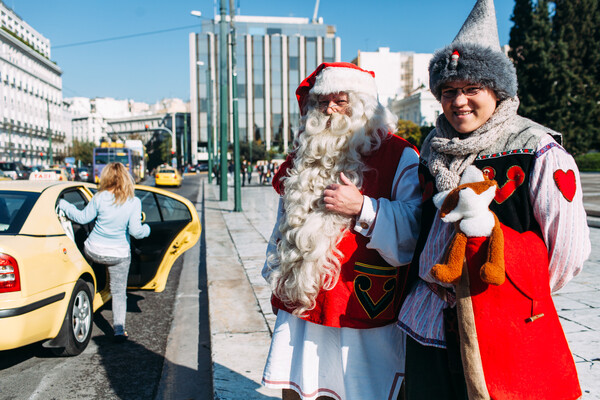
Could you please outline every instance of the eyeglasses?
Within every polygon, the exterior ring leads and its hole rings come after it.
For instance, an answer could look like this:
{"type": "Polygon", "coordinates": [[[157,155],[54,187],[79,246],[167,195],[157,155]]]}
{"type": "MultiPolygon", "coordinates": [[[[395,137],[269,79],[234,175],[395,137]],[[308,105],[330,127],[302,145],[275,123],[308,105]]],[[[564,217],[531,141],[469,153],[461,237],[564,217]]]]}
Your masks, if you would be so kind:
{"type": "Polygon", "coordinates": [[[449,87],[442,90],[441,97],[448,99],[454,99],[461,91],[465,96],[469,97],[477,95],[480,91],[485,88],[481,86],[466,86],[461,88],[457,88],[449,87]]]}
{"type": "Polygon", "coordinates": [[[328,100],[322,100],[324,101],[319,101],[318,106],[320,110],[324,111],[330,108],[335,111],[339,111],[345,109],[348,105],[348,101],[346,100],[339,100],[336,102],[328,100]]]}

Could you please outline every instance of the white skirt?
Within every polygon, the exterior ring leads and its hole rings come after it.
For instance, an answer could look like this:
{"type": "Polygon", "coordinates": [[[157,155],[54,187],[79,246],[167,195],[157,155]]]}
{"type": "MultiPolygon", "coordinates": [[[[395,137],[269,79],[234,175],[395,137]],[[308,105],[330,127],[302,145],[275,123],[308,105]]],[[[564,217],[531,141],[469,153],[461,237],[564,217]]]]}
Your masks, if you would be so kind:
{"type": "Polygon", "coordinates": [[[319,396],[327,396],[339,400],[396,400],[404,375],[405,353],[405,334],[393,324],[382,327],[369,329],[337,328],[328,327],[308,322],[279,309],[262,381],[263,385],[270,388],[293,389],[304,399],[315,399],[319,396]]]}

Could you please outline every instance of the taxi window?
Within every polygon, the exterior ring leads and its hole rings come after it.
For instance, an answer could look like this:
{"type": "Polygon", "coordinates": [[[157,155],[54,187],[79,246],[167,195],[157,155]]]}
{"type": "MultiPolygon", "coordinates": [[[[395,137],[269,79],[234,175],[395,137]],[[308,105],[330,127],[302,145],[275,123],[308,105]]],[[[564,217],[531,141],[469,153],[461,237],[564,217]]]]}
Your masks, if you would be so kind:
{"type": "Polygon", "coordinates": [[[72,204],[77,208],[80,210],[83,210],[87,204],[87,200],[77,191],[70,191],[62,194],[61,198],[62,198],[72,204]]]}
{"type": "Polygon", "coordinates": [[[142,210],[146,215],[146,223],[166,221],[191,221],[192,217],[189,210],[185,204],[179,201],[164,195],[140,190],[136,190],[135,195],[141,200],[142,206],[142,210]]]}
{"type": "Polygon", "coordinates": [[[0,234],[16,234],[21,228],[39,195],[39,193],[4,191],[0,191],[0,234]]]}
{"type": "Polygon", "coordinates": [[[156,222],[161,222],[161,218],[158,207],[156,201],[152,192],[137,190],[136,189],[135,194],[141,201],[142,206],[142,210],[146,215],[145,223],[156,222]]]}
{"type": "Polygon", "coordinates": [[[166,196],[157,194],[158,201],[164,221],[180,221],[185,220],[190,221],[192,218],[190,213],[186,205],[179,201],[166,196]]]}
{"type": "Polygon", "coordinates": [[[160,168],[159,173],[174,173],[176,172],[172,169],[161,169],[160,168]]]}

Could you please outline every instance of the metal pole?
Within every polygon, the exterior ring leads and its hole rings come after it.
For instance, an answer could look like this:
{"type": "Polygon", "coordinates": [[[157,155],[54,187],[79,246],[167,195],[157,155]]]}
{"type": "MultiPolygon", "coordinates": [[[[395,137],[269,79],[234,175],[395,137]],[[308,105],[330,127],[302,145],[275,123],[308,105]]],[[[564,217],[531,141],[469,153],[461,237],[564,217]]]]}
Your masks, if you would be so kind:
{"type": "Polygon", "coordinates": [[[188,127],[187,120],[188,114],[183,112],[184,124],[183,147],[182,153],[183,155],[183,167],[188,164],[188,160],[189,156],[187,141],[188,142],[187,138],[188,132],[188,127]]]}
{"type": "Polygon", "coordinates": [[[177,146],[177,140],[176,134],[177,136],[176,119],[176,112],[175,112],[171,115],[172,125],[172,136],[171,149],[172,157],[171,161],[173,169],[178,167],[177,146]]]}
{"type": "Polygon", "coordinates": [[[206,73],[207,87],[207,140],[208,162],[208,182],[212,184],[213,162],[213,151],[212,147],[213,137],[213,132],[212,119],[213,109],[212,86],[212,82],[210,70],[210,65],[207,65],[206,73]]]}
{"type": "Polygon", "coordinates": [[[11,141],[12,134],[12,123],[10,123],[9,126],[9,133],[8,137],[9,141],[8,143],[9,151],[9,161],[13,161],[12,139],[11,141]]]}
{"type": "Polygon", "coordinates": [[[47,119],[48,125],[47,130],[49,143],[48,154],[49,166],[52,166],[53,162],[52,138],[52,134],[50,125],[51,121],[50,118],[50,114],[49,99],[46,99],[47,105],[47,119]]]}
{"type": "Polygon", "coordinates": [[[228,170],[227,155],[228,148],[227,131],[228,108],[227,71],[227,33],[226,10],[226,5],[225,0],[220,0],[220,30],[219,41],[220,49],[219,53],[220,69],[220,155],[221,159],[220,178],[220,201],[227,201],[227,174],[228,170]]]}
{"type": "Polygon", "coordinates": [[[232,61],[232,73],[233,121],[233,138],[234,144],[233,148],[234,168],[234,212],[242,212],[241,198],[240,177],[240,154],[239,137],[238,114],[237,82],[236,61],[236,33],[234,21],[235,11],[233,0],[229,0],[230,4],[231,47],[232,61]]]}

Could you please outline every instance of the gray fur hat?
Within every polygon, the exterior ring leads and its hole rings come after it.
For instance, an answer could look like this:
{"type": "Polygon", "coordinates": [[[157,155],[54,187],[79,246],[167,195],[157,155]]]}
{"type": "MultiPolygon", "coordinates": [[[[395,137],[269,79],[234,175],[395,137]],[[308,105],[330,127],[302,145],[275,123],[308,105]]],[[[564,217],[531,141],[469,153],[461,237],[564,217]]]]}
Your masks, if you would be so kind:
{"type": "Polygon", "coordinates": [[[440,100],[442,87],[445,83],[453,81],[467,81],[479,83],[493,90],[500,100],[516,96],[517,92],[517,83],[516,68],[500,48],[493,0],[478,0],[476,4],[459,32],[451,44],[435,52],[429,64],[430,88],[435,97],[440,100]]]}

